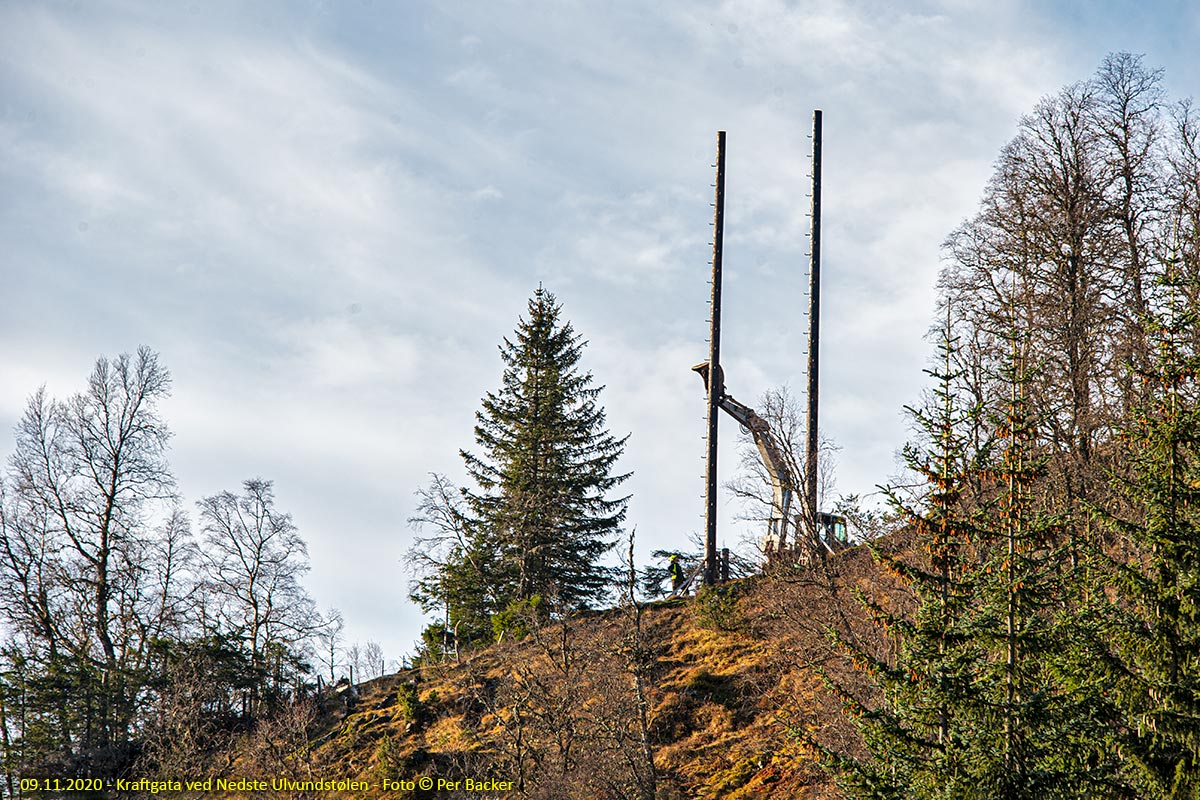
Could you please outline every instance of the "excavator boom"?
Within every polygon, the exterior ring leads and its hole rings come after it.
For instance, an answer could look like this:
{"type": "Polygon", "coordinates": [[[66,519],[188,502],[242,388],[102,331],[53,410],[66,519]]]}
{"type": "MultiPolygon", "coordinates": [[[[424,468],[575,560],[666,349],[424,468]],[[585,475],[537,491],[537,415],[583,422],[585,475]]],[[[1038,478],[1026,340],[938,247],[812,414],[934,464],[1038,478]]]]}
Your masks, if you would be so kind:
{"type": "MultiPolygon", "coordinates": [[[[751,408],[741,403],[725,392],[722,368],[718,367],[716,390],[720,407],[751,433],[772,483],[773,491],[772,511],[765,546],[768,553],[781,550],[785,546],[792,498],[796,488],[795,478],[783,451],[766,420],[761,417],[751,408]]],[[[691,368],[701,376],[707,388],[710,377],[709,362],[704,362],[691,368]]]]}

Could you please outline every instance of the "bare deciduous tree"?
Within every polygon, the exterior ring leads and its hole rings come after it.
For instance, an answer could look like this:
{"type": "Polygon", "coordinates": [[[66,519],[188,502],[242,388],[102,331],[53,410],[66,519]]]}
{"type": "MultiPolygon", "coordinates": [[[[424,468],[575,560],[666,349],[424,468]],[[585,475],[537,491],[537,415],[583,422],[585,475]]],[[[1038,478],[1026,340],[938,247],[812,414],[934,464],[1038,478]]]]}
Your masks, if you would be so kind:
{"type": "MultiPolygon", "coordinates": [[[[795,536],[804,529],[803,519],[811,517],[813,509],[806,509],[804,493],[807,444],[804,413],[787,386],[765,391],[754,410],[758,417],[766,421],[794,483],[792,504],[787,529],[790,546],[795,544],[795,536]]],[[[725,483],[726,488],[742,502],[741,519],[760,524],[765,531],[769,519],[781,512],[776,506],[772,476],[750,431],[741,427],[738,433],[741,457],[741,472],[725,483]]],[[[822,438],[819,445],[819,472],[818,479],[819,497],[827,497],[832,490],[837,446],[827,438],[822,438]]],[[[761,554],[765,551],[762,536],[755,536],[750,544],[761,554]]]]}
{"type": "Polygon", "coordinates": [[[344,628],[344,620],[341,612],[335,608],[331,608],[325,613],[323,622],[316,634],[318,643],[318,659],[323,669],[327,669],[331,686],[337,680],[336,669],[340,661],[341,644],[344,628]]]}
{"type": "Polygon", "coordinates": [[[158,402],[169,393],[170,377],[154,352],[143,347],[135,354],[97,360],[85,390],[64,401],[52,400],[42,388],[33,395],[18,426],[16,448],[9,461],[3,504],[4,545],[0,558],[0,597],[6,621],[20,641],[20,657],[29,681],[52,668],[78,682],[68,710],[63,699],[54,713],[57,734],[45,743],[50,751],[93,764],[115,765],[126,757],[138,690],[136,675],[146,666],[148,640],[177,616],[172,577],[185,534],[169,524],[160,542],[148,520],[157,501],[174,501],[174,480],[165,458],[170,432],[158,412],[158,402]],[[147,601],[146,581],[159,583],[156,599],[147,601]],[[162,561],[164,541],[169,556],[162,561]]]}
{"type": "Polygon", "coordinates": [[[407,521],[416,534],[407,555],[406,566],[413,576],[409,596],[426,611],[441,613],[441,657],[457,651],[460,638],[486,638],[490,633],[490,622],[477,608],[478,593],[487,589],[483,579],[484,567],[469,538],[467,513],[461,491],[441,473],[431,473],[429,485],[416,490],[417,503],[416,514],[407,521]]]}
{"type": "Polygon", "coordinates": [[[363,658],[365,665],[363,678],[368,680],[374,678],[382,677],[386,670],[385,660],[382,645],[377,642],[372,640],[368,640],[363,651],[363,658]]]}
{"type": "Polygon", "coordinates": [[[349,677],[352,684],[363,679],[363,649],[358,642],[354,642],[345,650],[345,662],[350,672],[349,677]]]}
{"type": "Polygon", "coordinates": [[[240,497],[226,491],[198,502],[205,545],[203,551],[208,587],[218,603],[214,609],[224,628],[242,638],[254,668],[270,679],[277,689],[284,685],[284,673],[294,666],[284,663],[297,657],[296,648],[321,627],[312,600],[299,582],[309,567],[306,546],[288,514],[276,511],[272,483],[261,479],[245,480],[240,497]]]}

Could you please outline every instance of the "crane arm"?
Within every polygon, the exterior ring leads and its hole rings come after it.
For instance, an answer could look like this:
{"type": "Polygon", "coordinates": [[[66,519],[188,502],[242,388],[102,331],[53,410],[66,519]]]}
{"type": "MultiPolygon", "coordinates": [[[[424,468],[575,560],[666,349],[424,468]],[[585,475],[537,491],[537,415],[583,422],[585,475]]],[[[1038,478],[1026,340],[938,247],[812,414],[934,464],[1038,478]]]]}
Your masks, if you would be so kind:
{"type": "MultiPolygon", "coordinates": [[[[750,432],[759,451],[763,464],[771,479],[773,491],[773,505],[766,549],[782,548],[785,542],[791,502],[796,485],[794,474],[768,422],[752,409],[725,392],[722,368],[718,367],[716,391],[720,407],[750,432]]],[[[710,378],[708,361],[692,367],[707,385],[710,378]]]]}
{"type": "MultiPolygon", "coordinates": [[[[725,392],[722,367],[719,370],[717,392],[719,406],[750,432],[763,460],[764,465],[774,481],[792,491],[795,487],[795,479],[787,460],[767,421],[758,415],[753,409],[738,401],[731,395],[725,392]]],[[[691,368],[701,375],[707,387],[709,376],[709,362],[704,362],[691,368]]]]}
{"type": "Polygon", "coordinates": [[[720,406],[751,433],[765,466],[773,479],[789,489],[793,489],[795,484],[791,469],[767,421],[758,415],[750,408],[739,402],[730,395],[726,394],[720,400],[720,406]]]}

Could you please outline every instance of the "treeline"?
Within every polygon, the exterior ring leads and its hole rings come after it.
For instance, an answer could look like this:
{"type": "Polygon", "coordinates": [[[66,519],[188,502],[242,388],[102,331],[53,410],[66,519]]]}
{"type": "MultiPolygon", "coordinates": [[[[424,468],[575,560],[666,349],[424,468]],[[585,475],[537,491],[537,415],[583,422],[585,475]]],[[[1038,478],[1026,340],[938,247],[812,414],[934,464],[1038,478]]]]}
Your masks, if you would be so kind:
{"type": "Polygon", "coordinates": [[[166,456],[170,432],[159,411],[171,378],[155,353],[143,347],[134,355],[98,359],[83,391],[62,401],[37,390],[16,427],[16,443],[0,482],[0,740],[3,748],[5,791],[11,797],[18,777],[202,775],[235,756],[228,746],[294,709],[313,687],[313,663],[336,656],[340,617],[322,617],[299,581],[308,568],[307,548],[290,516],[277,508],[270,480],[246,480],[238,493],[224,491],[198,501],[195,526],[184,509],[166,456]]]}
{"type": "MultiPolygon", "coordinates": [[[[166,455],[170,433],[159,406],[170,390],[170,375],[155,353],[143,347],[136,354],[98,360],[84,390],[62,401],[36,391],[17,426],[15,446],[0,480],[0,733],[5,781],[1,794],[14,795],[20,776],[216,776],[233,767],[283,775],[304,769],[320,707],[316,690],[349,667],[358,678],[384,674],[383,650],[376,644],[343,646],[341,614],[332,609],[322,615],[299,581],[308,568],[307,549],[290,516],[276,507],[271,481],[258,479],[197,501],[194,519],[185,509],[166,455]]],[[[475,432],[479,454],[461,453],[475,487],[460,491],[439,475],[419,494],[412,597],[442,618],[426,630],[417,660],[436,661],[455,651],[515,635],[608,599],[617,576],[602,563],[619,533],[628,498],[608,496],[628,476],[612,469],[626,442],[607,433],[591,375],[577,367],[585,344],[561,316],[554,296],[538,289],[512,340],[503,341],[503,388],[484,397],[475,432]]]]}
{"type": "Polygon", "coordinates": [[[1200,304],[1200,121],[1189,102],[1167,103],[1158,72],[1130,54],[1109,55],[1095,76],[1041,101],[1000,155],[979,212],[949,238],[942,280],[941,354],[928,401],[913,411],[924,436],[905,451],[909,466],[924,478],[924,492],[892,494],[915,536],[913,548],[878,548],[878,556],[912,592],[909,605],[867,604],[898,648],[887,656],[842,639],[838,644],[859,667],[863,682],[830,681],[861,728],[865,749],[822,747],[852,796],[882,798],[1195,798],[1200,790],[1200,304]]]}

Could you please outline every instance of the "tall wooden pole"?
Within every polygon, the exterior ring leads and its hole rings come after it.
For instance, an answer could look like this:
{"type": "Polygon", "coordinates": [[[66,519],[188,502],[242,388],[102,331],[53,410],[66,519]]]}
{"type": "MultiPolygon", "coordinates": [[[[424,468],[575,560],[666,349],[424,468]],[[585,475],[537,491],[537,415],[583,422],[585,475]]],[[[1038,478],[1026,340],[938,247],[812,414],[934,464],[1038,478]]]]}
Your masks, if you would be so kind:
{"type": "Polygon", "coordinates": [[[707,585],[716,585],[719,579],[717,541],[717,457],[719,406],[723,385],[719,363],[724,202],[725,152],[726,131],[719,131],[717,135],[717,150],[711,293],[710,340],[708,387],[706,482],[706,537],[704,581],[707,585]]]}
{"type": "Polygon", "coordinates": [[[810,536],[816,536],[818,531],[817,481],[818,477],[818,417],[819,369],[820,270],[821,192],[822,111],[815,110],[813,116],[812,147],[812,193],[811,226],[809,340],[806,474],[806,508],[810,536]]]}

